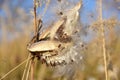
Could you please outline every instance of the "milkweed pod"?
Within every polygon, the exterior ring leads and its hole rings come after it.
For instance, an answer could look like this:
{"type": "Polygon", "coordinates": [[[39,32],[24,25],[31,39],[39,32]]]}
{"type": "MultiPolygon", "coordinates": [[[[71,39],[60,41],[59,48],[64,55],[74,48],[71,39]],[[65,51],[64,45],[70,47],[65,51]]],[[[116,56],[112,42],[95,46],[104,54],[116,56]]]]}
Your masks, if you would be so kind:
{"type": "Polygon", "coordinates": [[[80,1],[75,7],[70,10],[74,11],[78,11],[81,7],[82,3],[80,1]]]}
{"type": "Polygon", "coordinates": [[[60,43],[56,41],[42,41],[34,43],[27,47],[27,49],[31,52],[36,52],[49,51],[58,49],[58,47],[60,43]]]}
{"type": "Polygon", "coordinates": [[[51,29],[51,33],[50,36],[52,40],[55,35],[60,26],[64,23],[64,21],[66,20],[62,19],[58,21],[53,25],[53,27],[51,29]]]}
{"type": "Polygon", "coordinates": [[[81,3],[78,3],[76,6],[69,10],[67,10],[65,14],[63,15],[67,17],[67,20],[65,26],[64,32],[68,34],[66,35],[71,35],[75,32],[78,20],[79,16],[79,10],[81,7],[81,3]]]}
{"type": "Polygon", "coordinates": [[[56,32],[60,26],[64,23],[64,19],[62,19],[58,21],[55,23],[54,23],[52,27],[48,27],[40,36],[39,39],[42,39],[48,36],[52,39],[55,35],[56,33],[56,32]]]}

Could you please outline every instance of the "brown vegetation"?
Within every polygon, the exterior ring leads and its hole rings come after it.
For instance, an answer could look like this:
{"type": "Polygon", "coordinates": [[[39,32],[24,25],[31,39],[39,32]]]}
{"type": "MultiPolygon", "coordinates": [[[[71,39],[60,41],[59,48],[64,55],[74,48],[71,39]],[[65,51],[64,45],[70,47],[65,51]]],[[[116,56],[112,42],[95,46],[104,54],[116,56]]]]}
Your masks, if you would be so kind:
{"type": "MultiPolygon", "coordinates": [[[[63,75],[59,77],[56,77],[57,76],[62,75],[58,73],[53,71],[54,67],[48,67],[36,59],[33,61],[35,61],[34,70],[34,76],[31,77],[35,79],[36,80],[65,80],[67,79],[80,80],[120,80],[120,61],[120,34],[119,36],[120,29],[119,12],[117,15],[119,4],[119,0],[111,0],[109,1],[113,1],[110,6],[106,4],[107,0],[105,0],[101,3],[94,0],[97,4],[102,4],[98,10],[98,5],[96,6],[97,8],[98,13],[94,12],[92,17],[95,17],[98,20],[92,20],[94,21],[89,20],[90,17],[91,19],[91,16],[87,15],[85,16],[88,16],[89,24],[89,28],[86,28],[84,24],[83,24],[81,20],[78,22],[82,23],[77,25],[82,29],[78,31],[80,31],[79,35],[85,37],[89,35],[91,39],[88,39],[86,43],[87,45],[87,50],[84,51],[84,58],[79,67],[67,66],[67,68],[76,68],[75,75],[74,75],[70,73],[66,73],[67,75],[63,75]],[[112,8],[116,10],[115,14],[111,14],[107,13],[109,17],[109,18],[106,19],[103,13],[105,11],[112,12],[112,8]],[[67,76],[69,75],[73,75],[71,79],[67,76]],[[55,77],[52,74],[55,73],[55,77]],[[114,5],[114,6],[111,7],[111,5],[114,5]]],[[[18,0],[20,4],[18,4],[15,6],[11,6],[9,5],[13,2],[8,1],[8,2],[3,0],[3,5],[0,6],[5,12],[6,13],[6,17],[2,16],[0,16],[0,78],[13,68],[18,65],[25,60],[26,60],[29,54],[26,47],[31,37],[31,32],[33,36],[33,31],[37,32],[37,28],[34,29],[33,24],[33,19],[30,17],[34,15],[27,15],[30,14],[20,7],[23,3],[25,3],[20,0],[18,0]],[[16,15],[18,16],[13,16],[16,15]]],[[[44,11],[37,15],[35,15],[38,19],[40,14],[40,18],[44,18],[47,12],[53,13],[57,15],[54,15],[55,20],[50,18],[43,22],[43,27],[48,26],[60,18],[58,17],[62,17],[56,14],[56,8],[56,7],[51,10],[51,6],[53,6],[54,1],[49,0],[45,0],[46,4],[45,4],[43,0],[38,0],[40,4],[37,4],[38,9],[45,5],[46,5],[44,11]],[[47,20],[51,20],[52,21],[47,21],[47,20]]],[[[21,80],[22,78],[25,64],[23,64],[23,65],[6,77],[5,76],[4,80],[21,80]]],[[[61,6],[66,9],[68,9],[75,5],[75,3],[71,1],[72,2],[67,3],[67,1],[63,0],[59,0],[54,3],[58,4],[57,10],[58,9],[62,10],[62,8],[58,6],[61,6]],[[62,5],[67,5],[65,4],[70,4],[71,6],[64,6],[62,5]]],[[[85,5],[87,4],[83,4],[83,10],[85,5]]],[[[89,11],[89,15],[93,13],[89,11]]],[[[36,21],[34,21],[35,25],[37,25],[36,21]]],[[[63,15],[65,11],[63,8],[63,15]]],[[[79,12],[82,13],[82,10],[79,12]]],[[[60,34],[59,31],[58,34],[60,34]]],[[[27,75],[28,74],[24,75],[27,76],[27,75]]]]}

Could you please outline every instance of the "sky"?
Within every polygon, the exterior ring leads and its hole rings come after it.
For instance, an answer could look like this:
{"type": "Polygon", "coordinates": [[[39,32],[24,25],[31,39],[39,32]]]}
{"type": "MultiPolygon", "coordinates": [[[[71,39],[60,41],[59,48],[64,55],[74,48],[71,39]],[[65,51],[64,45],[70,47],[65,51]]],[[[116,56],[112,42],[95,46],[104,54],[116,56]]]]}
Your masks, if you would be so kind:
{"type": "MultiPolygon", "coordinates": [[[[90,25],[91,23],[97,20],[96,17],[98,14],[97,9],[96,5],[97,7],[96,1],[98,0],[83,0],[82,7],[80,11],[80,19],[82,22],[84,26],[90,25]]],[[[5,1],[9,1],[8,4],[10,6],[12,6],[12,9],[15,9],[16,5],[17,5],[21,8],[29,15],[31,10],[33,9],[33,0],[11,0],[13,1],[5,0],[0,0],[0,16],[7,18],[8,15],[6,14],[3,7],[5,7],[4,5],[5,1]]],[[[116,3],[113,2],[113,0],[108,0],[110,1],[107,0],[107,2],[104,0],[103,3],[103,15],[104,19],[109,19],[112,15],[112,17],[116,16],[120,21],[120,14],[119,16],[120,10],[119,10],[116,8],[120,6],[120,2],[116,3]]],[[[43,21],[48,22],[49,22],[51,18],[55,18],[54,17],[50,11],[52,11],[52,7],[48,7],[48,9],[46,13],[43,18],[43,21]]],[[[42,14],[43,10],[44,12],[45,4],[43,4],[43,5],[38,11],[38,13],[42,14]]],[[[53,4],[52,6],[55,6],[53,7],[57,6],[56,3],[53,2],[56,0],[51,0],[52,5],[53,4]]],[[[75,2],[80,0],[70,0],[68,1],[75,2]]],[[[13,16],[15,16],[14,13],[13,11],[13,16]]],[[[0,37],[1,35],[1,30],[0,32],[0,37]]],[[[89,35],[88,38],[90,39],[89,35]]]]}
{"type": "MultiPolygon", "coordinates": [[[[33,0],[21,0],[21,2],[24,1],[22,4],[22,5],[19,6],[24,9],[27,13],[29,13],[33,6],[33,0]]],[[[86,9],[86,7],[88,11],[93,11],[93,9],[95,5],[95,1],[93,0],[84,0],[83,3],[83,8],[86,9]]],[[[12,0],[12,3],[11,1],[9,5],[12,6],[16,6],[16,3],[17,5],[19,0],[12,0]]],[[[1,5],[0,8],[0,15],[3,16],[5,15],[4,10],[1,5]]],[[[0,4],[2,5],[3,4],[4,6],[3,2],[4,4],[4,0],[0,0],[0,4]]],[[[69,0],[74,2],[75,1],[79,1],[77,0],[69,0]]],[[[44,9],[44,6],[43,7],[44,9]]]]}
{"type": "MultiPolygon", "coordinates": [[[[83,13],[85,13],[80,15],[84,16],[86,14],[88,14],[88,12],[93,12],[97,10],[95,10],[96,6],[96,1],[98,0],[83,0],[83,5],[82,9],[83,7],[82,12],[83,13]]],[[[21,2],[23,1],[22,5],[19,6],[24,9],[28,14],[32,8],[33,4],[33,0],[13,0],[10,2],[10,6],[16,6],[14,5],[19,4],[18,1],[21,2]]],[[[114,3],[113,0],[108,0],[110,1],[107,0],[107,2],[108,3],[104,4],[110,6],[106,9],[108,9],[107,11],[103,13],[104,17],[108,18],[106,17],[109,17],[106,15],[111,15],[116,13],[116,10],[120,11],[120,10],[113,8],[111,7],[116,5],[116,7],[120,7],[120,2],[114,3]],[[110,9],[112,9],[113,12],[108,12],[111,11],[110,9]]],[[[5,12],[4,14],[4,10],[3,10],[1,5],[3,4],[3,6],[4,4],[3,3],[8,0],[0,0],[0,15],[3,16],[4,16],[5,12]]],[[[72,2],[76,1],[80,1],[78,0],[68,0],[70,1],[74,1],[72,2]]],[[[55,0],[50,0],[53,1],[55,0]]],[[[105,0],[104,2],[106,2],[105,0]]]]}

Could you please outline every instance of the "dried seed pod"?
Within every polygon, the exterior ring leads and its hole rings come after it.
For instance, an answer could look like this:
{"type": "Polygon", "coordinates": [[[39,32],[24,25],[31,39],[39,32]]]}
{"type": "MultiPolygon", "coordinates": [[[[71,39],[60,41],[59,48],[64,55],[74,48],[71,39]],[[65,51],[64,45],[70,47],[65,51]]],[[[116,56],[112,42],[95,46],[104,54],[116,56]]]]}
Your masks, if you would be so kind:
{"type": "Polygon", "coordinates": [[[64,33],[66,33],[68,35],[72,35],[73,33],[74,31],[75,33],[75,29],[77,28],[75,28],[78,21],[79,15],[79,10],[81,7],[81,3],[78,3],[75,7],[69,10],[64,13],[63,17],[67,17],[67,20],[65,26],[64,33]]]}
{"type": "Polygon", "coordinates": [[[26,48],[31,52],[41,52],[48,51],[57,50],[60,43],[61,42],[53,41],[41,41],[34,43],[26,48]]]}
{"type": "Polygon", "coordinates": [[[42,59],[39,59],[48,65],[54,66],[59,65],[63,65],[68,64],[72,62],[77,61],[77,57],[80,57],[77,55],[79,55],[76,48],[73,48],[77,45],[75,44],[79,45],[73,40],[74,36],[73,38],[73,33],[75,32],[76,28],[75,28],[78,21],[79,14],[78,10],[80,9],[81,5],[81,3],[77,4],[74,8],[69,10],[64,14],[61,16],[63,16],[62,19],[59,20],[55,23],[54,23],[52,27],[48,27],[39,37],[39,42],[34,43],[28,46],[27,48],[29,51],[34,53],[35,52],[39,52],[40,54],[40,58],[42,59]],[[48,38],[50,39],[45,39],[48,38]],[[78,54],[75,54],[76,53],[78,54]]]}
{"type": "Polygon", "coordinates": [[[54,35],[55,37],[56,32],[60,26],[64,23],[64,19],[62,19],[60,20],[55,23],[54,23],[52,27],[48,27],[40,36],[39,39],[43,39],[48,36],[52,39],[53,39],[54,35]]]}

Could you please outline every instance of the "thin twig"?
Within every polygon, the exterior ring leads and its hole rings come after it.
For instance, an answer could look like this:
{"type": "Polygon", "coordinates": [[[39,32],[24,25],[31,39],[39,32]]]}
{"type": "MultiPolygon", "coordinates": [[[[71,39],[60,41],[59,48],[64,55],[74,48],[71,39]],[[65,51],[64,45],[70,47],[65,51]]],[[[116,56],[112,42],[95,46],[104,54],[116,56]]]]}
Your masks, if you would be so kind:
{"type": "Polygon", "coordinates": [[[1,78],[0,79],[1,80],[2,80],[6,77],[11,73],[17,69],[27,61],[31,59],[33,57],[31,57],[25,60],[14,68],[7,73],[1,78]]]}
{"type": "Polygon", "coordinates": [[[107,57],[105,43],[105,32],[102,20],[103,20],[102,17],[102,0],[99,0],[99,17],[101,24],[100,25],[101,31],[102,43],[103,55],[104,59],[104,63],[105,75],[105,80],[108,80],[108,76],[107,65],[107,57]]]}

